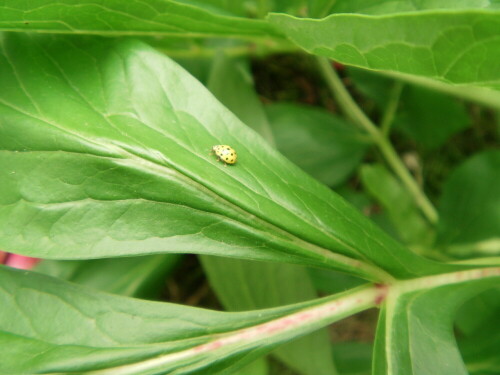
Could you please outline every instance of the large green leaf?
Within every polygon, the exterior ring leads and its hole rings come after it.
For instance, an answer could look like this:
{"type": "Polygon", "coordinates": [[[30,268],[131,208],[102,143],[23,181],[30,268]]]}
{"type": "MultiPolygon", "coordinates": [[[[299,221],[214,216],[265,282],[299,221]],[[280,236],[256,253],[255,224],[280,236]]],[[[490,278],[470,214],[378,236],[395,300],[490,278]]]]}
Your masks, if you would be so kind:
{"type": "Polygon", "coordinates": [[[382,16],[370,16],[354,14],[336,14],[321,20],[301,19],[281,14],[272,14],[267,18],[295,43],[310,53],[329,57],[342,63],[370,69],[420,76],[454,84],[469,84],[500,89],[500,81],[500,11],[473,10],[448,12],[432,11],[382,16]]]}
{"type": "MultiPolygon", "coordinates": [[[[243,311],[274,307],[295,303],[316,298],[317,296],[306,269],[296,266],[282,264],[244,261],[224,258],[203,256],[201,260],[211,285],[225,308],[231,311],[243,311]]],[[[331,375],[336,374],[331,355],[329,338],[327,331],[321,330],[295,341],[276,350],[274,354],[288,365],[303,374],[312,375],[331,375]]]]}
{"type": "Polygon", "coordinates": [[[0,316],[0,346],[2,350],[0,373],[8,375],[42,373],[79,373],[124,375],[129,374],[146,375],[170,373],[183,374],[217,374],[225,368],[237,369],[280,344],[361,310],[374,306],[380,292],[376,287],[366,286],[335,297],[272,309],[238,313],[219,312],[165,303],[143,301],[101,293],[40,274],[15,270],[0,265],[0,302],[3,310],[0,316]]]}
{"type": "Polygon", "coordinates": [[[483,152],[472,157],[454,171],[450,176],[444,187],[440,207],[440,221],[438,227],[437,245],[447,247],[449,252],[460,257],[487,255],[500,255],[500,195],[497,190],[500,185],[500,151],[492,150],[483,152]]]}
{"type": "Polygon", "coordinates": [[[264,21],[232,16],[218,12],[216,7],[201,6],[187,3],[169,0],[128,0],[125,5],[121,0],[93,0],[83,1],[63,0],[56,2],[48,0],[32,0],[24,2],[12,2],[8,0],[0,0],[0,30],[12,31],[89,34],[112,35],[171,35],[187,37],[198,36],[251,37],[276,36],[276,32],[264,21]]]}
{"type": "Polygon", "coordinates": [[[500,268],[488,269],[459,272],[453,274],[436,276],[398,283],[389,292],[380,316],[374,353],[374,361],[373,374],[402,375],[440,375],[444,374],[467,375],[468,373],[459,352],[453,331],[453,323],[454,315],[458,307],[468,299],[498,284],[500,279],[500,268]]]}
{"type": "Polygon", "coordinates": [[[3,54],[0,58],[0,78],[4,85],[0,93],[0,180],[5,181],[0,187],[0,249],[46,258],[93,258],[166,252],[192,252],[255,259],[294,262],[338,269],[371,279],[389,278],[382,269],[397,277],[428,274],[457,268],[428,261],[408,251],[381,231],[341,198],[294,166],[220,104],[203,86],[172,61],[140,42],[10,34],[2,40],[3,54]],[[237,165],[225,167],[208,153],[213,144],[230,144],[239,154],[237,165]]]}

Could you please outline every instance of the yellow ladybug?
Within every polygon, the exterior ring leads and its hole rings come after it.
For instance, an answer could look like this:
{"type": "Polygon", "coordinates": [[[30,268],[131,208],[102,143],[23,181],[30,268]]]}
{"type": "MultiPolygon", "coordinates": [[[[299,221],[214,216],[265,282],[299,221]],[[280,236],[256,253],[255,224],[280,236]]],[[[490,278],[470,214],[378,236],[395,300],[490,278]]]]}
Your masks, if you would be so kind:
{"type": "Polygon", "coordinates": [[[231,147],[228,145],[216,145],[212,147],[212,151],[214,152],[217,157],[218,161],[222,161],[226,164],[235,164],[237,160],[237,154],[235,150],[231,147]]]}

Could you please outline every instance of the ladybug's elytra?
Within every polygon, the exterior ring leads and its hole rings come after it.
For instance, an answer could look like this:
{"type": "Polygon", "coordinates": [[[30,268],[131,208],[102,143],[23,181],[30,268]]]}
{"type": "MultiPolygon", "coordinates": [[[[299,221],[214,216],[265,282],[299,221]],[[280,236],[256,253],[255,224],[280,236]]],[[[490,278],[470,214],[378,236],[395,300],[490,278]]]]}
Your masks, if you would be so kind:
{"type": "Polygon", "coordinates": [[[216,145],[212,147],[212,151],[214,152],[217,157],[217,159],[227,164],[235,164],[237,160],[237,154],[235,150],[230,146],[228,145],[216,145]]]}

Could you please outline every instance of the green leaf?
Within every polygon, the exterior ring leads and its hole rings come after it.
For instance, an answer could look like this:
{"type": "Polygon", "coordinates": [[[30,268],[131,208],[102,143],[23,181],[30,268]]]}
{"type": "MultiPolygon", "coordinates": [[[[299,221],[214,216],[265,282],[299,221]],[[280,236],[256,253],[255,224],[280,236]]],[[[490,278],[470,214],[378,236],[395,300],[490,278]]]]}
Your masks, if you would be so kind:
{"type": "Polygon", "coordinates": [[[353,84],[356,90],[361,92],[366,98],[372,100],[378,109],[382,111],[385,109],[390,98],[390,91],[396,81],[392,79],[373,71],[351,67],[347,67],[347,75],[353,84]]]}
{"type": "Polygon", "coordinates": [[[266,106],[266,111],[268,115],[278,150],[312,176],[329,186],[339,185],[347,179],[359,165],[370,142],[352,126],[341,119],[323,110],[289,103],[279,103],[266,106]]]}
{"type": "Polygon", "coordinates": [[[30,373],[80,373],[124,375],[129,374],[148,375],[174,372],[178,374],[216,374],[225,369],[236,370],[280,344],[354,313],[372,306],[380,293],[377,288],[366,286],[345,294],[291,306],[283,306],[279,308],[240,313],[219,312],[166,303],[152,302],[105,294],[43,275],[0,266],[0,302],[3,310],[0,316],[0,345],[2,349],[2,360],[0,364],[0,373],[13,375],[30,373]]]}
{"type": "Polygon", "coordinates": [[[240,60],[232,59],[221,53],[215,58],[207,84],[209,89],[224,106],[230,110],[244,123],[252,128],[272,145],[274,145],[274,140],[268,120],[263,108],[255,91],[252,77],[248,67],[248,62],[241,59],[240,60]]]}
{"type": "MultiPolygon", "coordinates": [[[[500,323],[499,289],[492,290],[491,296],[497,297],[495,303],[490,305],[489,316],[485,316],[485,314],[480,314],[480,317],[487,318],[483,320],[477,330],[472,334],[459,340],[459,344],[463,358],[471,374],[490,375],[498,374],[500,370],[500,357],[498,354],[498,348],[500,345],[500,332],[492,327],[497,327],[500,323]]],[[[472,303],[480,301],[479,299],[475,299],[472,303]]]]}
{"type": "MultiPolygon", "coordinates": [[[[201,256],[202,263],[211,285],[225,308],[230,311],[238,311],[253,310],[290,304],[313,299],[317,296],[306,269],[302,267],[280,264],[260,262],[252,262],[215,257],[201,256]]],[[[337,374],[331,358],[329,337],[326,330],[321,330],[286,345],[276,350],[274,354],[289,366],[302,374],[313,375],[337,374]]]]}
{"type": "Polygon", "coordinates": [[[350,289],[360,285],[364,283],[363,280],[351,276],[346,274],[328,270],[313,268],[309,269],[309,274],[312,282],[315,288],[319,291],[326,294],[331,294],[336,293],[350,289]]]}
{"type": "Polygon", "coordinates": [[[398,283],[390,290],[380,316],[375,345],[373,374],[400,375],[440,375],[445,374],[468,375],[467,371],[457,346],[453,331],[453,318],[458,307],[470,298],[498,284],[500,275],[500,268],[459,272],[452,274],[435,276],[398,283]]]}
{"type": "Polygon", "coordinates": [[[486,88],[473,86],[460,86],[452,85],[432,79],[407,74],[372,71],[352,67],[347,68],[349,78],[353,80],[356,87],[376,103],[380,108],[384,108],[389,96],[391,88],[395,83],[394,80],[405,82],[415,86],[430,90],[435,94],[439,93],[443,94],[443,98],[446,96],[451,96],[478,103],[482,105],[496,109],[500,109],[500,92],[486,88]]]}
{"type": "Polygon", "coordinates": [[[81,261],[66,261],[44,260],[37,265],[35,269],[38,272],[111,293],[140,298],[157,299],[164,287],[164,283],[167,276],[179,262],[180,255],[170,254],[166,255],[154,255],[150,256],[104,259],[81,261]]]}
{"type": "Polygon", "coordinates": [[[301,19],[281,14],[271,14],[268,18],[271,23],[288,36],[290,40],[310,53],[331,58],[342,63],[373,70],[401,73],[429,78],[449,83],[475,85],[500,89],[500,71],[498,67],[500,44],[500,12],[481,10],[466,10],[450,12],[434,11],[391,15],[387,16],[371,16],[352,14],[335,14],[321,20],[301,19]]]}
{"type": "Polygon", "coordinates": [[[434,241],[434,234],[432,229],[428,222],[421,216],[420,211],[416,206],[413,198],[410,194],[394,176],[382,165],[364,165],[361,170],[361,179],[366,190],[376,198],[387,212],[391,222],[398,232],[398,237],[402,239],[404,243],[428,246],[434,241]]]}
{"type": "Polygon", "coordinates": [[[494,374],[500,372],[500,358],[498,354],[498,348],[500,345],[500,331],[491,328],[500,326],[500,289],[497,285],[495,289],[488,290],[466,302],[458,311],[456,321],[458,343],[463,357],[467,367],[470,373],[479,375],[494,374]]]}
{"type": "Polygon", "coordinates": [[[440,215],[437,244],[448,249],[451,254],[462,257],[484,255],[500,255],[500,196],[497,191],[500,184],[500,151],[491,150],[483,152],[472,157],[454,171],[450,176],[444,187],[439,209],[440,215]]]}
{"type": "Polygon", "coordinates": [[[269,371],[267,362],[265,358],[261,358],[257,360],[256,360],[243,368],[235,372],[234,371],[234,375],[268,375],[269,371]]]}
{"type": "Polygon", "coordinates": [[[248,10],[248,3],[253,3],[249,1],[236,2],[231,0],[205,0],[201,1],[195,0],[177,0],[176,3],[182,3],[190,5],[194,7],[201,7],[213,13],[219,13],[227,15],[232,15],[245,16],[248,10]]]}
{"type": "Polygon", "coordinates": [[[329,10],[333,13],[352,13],[375,14],[384,14],[430,10],[436,10],[440,9],[445,10],[470,9],[500,9],[500,3],[496,0],[428,0],[424,1],[404,0],[336,0],[334,6],[329,10]]]}
{"type": "Polygon", "coordinates": [[[82,1],[62,0],[55,3],[49,0],[32,0],[28,2],[12,2],[8,0],[0,0],[0,30],[11,31],[87,34],[114,35],[152,35],[161,36],[168,35],[188,37],[198,36],[251,37],[276,36],[277,34],[267,22],[259,20],[231,16],[217,11],[215,7],[209,7],[205,5],[167,0],[130,0],[125,4],[119,0],[102,0],[82,1]]]}
{"type": "MultiPolygon", "coordinates": [[[[471,122],[463,104],[451,97],[449,93],[441,93],[435,90],[411,84],[404,87],[399,102],[397,115],[394,120],[394,129],[403,132],[414,140],[418,146],[428,150],[432,150],[440,147],[453,135],[469,126],[471,122]]],[[[380,111],[385,110],[394,81],[379,74],[365,70],[350,68],[348,77],[353,80],[355,87],[369,98],[374,101],[380,111]]]]}
{"type": "Polygon", "coordinates": [[[406,86],[402,94],[401,103],[400,108],[395,120],[395,126],[407,133],[417,144],[425,149],[430,150],[436,149],[440,147],[453,135],[469,126],[471,122],[465,109],[462,104],[446,95],[427,89],[421,88],[414,86],[406,86]]]}
{"type": "Polygon", "coordinates": [[[298,263],[336,269],[374,280],[388,279],[386,272],[402,277],[454,270],[456,266],[433,263],[413,254],[381,231],[331,190],[308,176],[273,149],[225,108],[198,82],[172,61],[140,42],[11,34],[4,37],[0,68],[3,87],[0,93],[0,180],[5,181],[0,187],[0,249],[45,258],[83,259],[170,252],[211,254],[243,258],[298,263]],[[214,144],[230,144],[239,154],[237,165],[225,167],[208,152],[214,144]]]}
{"type": "Polygon", "coordinates": [[[372,356],[373,346],[371,343],[357,342],[341,342],[334,345],[332,352],[334,356],[336,365],[338,363],[339,373],[342,375],[370,375],[371,373],[372,356]]]}

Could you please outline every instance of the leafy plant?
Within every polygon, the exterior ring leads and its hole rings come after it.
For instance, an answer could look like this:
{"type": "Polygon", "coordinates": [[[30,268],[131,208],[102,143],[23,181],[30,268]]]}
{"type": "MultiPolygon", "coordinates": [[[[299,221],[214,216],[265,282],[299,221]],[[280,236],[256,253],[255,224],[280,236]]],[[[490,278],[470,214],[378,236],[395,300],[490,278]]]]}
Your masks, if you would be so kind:
{"type": "Polygon", "coordinates": [[[498,374],[500,370],[499,292],[500,268],[500,159],[497,111],[500,107],[500,9],[496,1],[289,1],[74,0],[16,2],[0,0],[0,83],[0,247],[3,251],[45,259],[31,272],[0,266],[0,374],[277,374],[269,355],[297,374],[498,374]],[[182,254],[198,254],[205,274],[225,311],[157,301],[167,277],[181,268],[182,254]],[[312,106],[280,99],[262,100],[264,79],[254,66],[271,66],[278,53],[288,59],[272,85],[291,85],[301,63],[312,106]],[[373,346],[353,338],[332,344],[325,326],[374,307],[380,310],[373,346]],[[228,144],[238,152],[237,164],[226,166],[209,153],[217,144],[228,144]]]}

